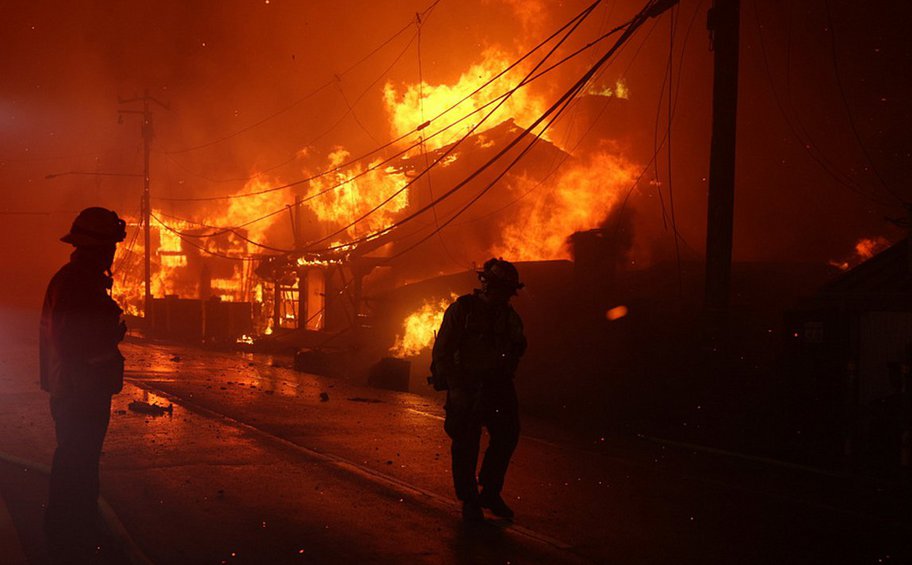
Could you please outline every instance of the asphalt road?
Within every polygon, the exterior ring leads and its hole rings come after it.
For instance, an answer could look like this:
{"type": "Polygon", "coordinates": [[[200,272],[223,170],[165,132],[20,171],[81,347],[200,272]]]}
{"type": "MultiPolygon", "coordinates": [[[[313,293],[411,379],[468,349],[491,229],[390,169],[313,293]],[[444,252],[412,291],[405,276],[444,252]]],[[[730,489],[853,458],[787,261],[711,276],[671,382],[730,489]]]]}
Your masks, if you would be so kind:
{"type": "MultiPolygon", "coordinates": [[[[524,433],[510,469],[505,496],[518,515],[513,523],[494,520],[473,527],[462,524],[450,485],[448,441],[442,429],[442,398],[377,390],[290,370],[287,360],[133,341],[125,345],[129,383],[117,398],[102,461],[102,494],[141,553],[154,563],[898,563],[906,562],[911,519],[888,488],[824,474],[596,430],[584,437],[565,432],[559,422],[524,419],[524,433]],[[173,413],[156,416],[129,409],[133,400],[173,407],[173,413]]],[[[47,465],[54,448],[46,396],[37,389],[34,334],[8,329],[3,332],[0,365],[0,452],[47,465]]]]}

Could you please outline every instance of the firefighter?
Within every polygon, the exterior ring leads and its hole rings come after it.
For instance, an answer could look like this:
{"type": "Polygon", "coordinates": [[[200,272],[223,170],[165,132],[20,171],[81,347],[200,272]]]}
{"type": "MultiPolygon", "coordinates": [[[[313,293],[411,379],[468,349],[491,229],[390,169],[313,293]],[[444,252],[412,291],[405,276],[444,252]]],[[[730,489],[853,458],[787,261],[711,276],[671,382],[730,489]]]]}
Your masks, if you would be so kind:
{"type": "Polygon", "coordinates": [[[45,525],[52,551],[71,560],[83,551],[95,551],[101,531],[97,507],[99,491],[99,459],[109,421],[112,395],[122,389],[124,360],[117,346],[127,332],[121,310],[109,294],[113,280],[111,272],[116,245],[125,239],[125,223],[113,211],[93,206],[84,210],[76,217],[69,232],[60,240],[76,247],[69,260],[52,278],[47,289],[41,315],[39,343],[41,388],[50,393],[50,408],[55,426],[57,446],[53,457],[45,525]]]}
{"type": "Polygon", "coordinates": [[[509,261],[491,258],[478,273],[481,288],[459,298],[446,309],[433,349],[431,370],[436,389],[447,389],[445,430],[451,439],[452,472],[456,496],[462,503],[462,518],[470,522],[483,520],[483,507],[501,518],[512,518],[514,514],[501,496],[508,465],[518,441],[520,429],[517,399],[512,378],[526,346],[521,318],[510,305],[511,298],[523,287],[517,270],[509,261]],[[486,426],[490,439],[477,479],[476,471],[482,427],[486,426]],[[483,488],[479,494],[478,483],[483,488]]]}

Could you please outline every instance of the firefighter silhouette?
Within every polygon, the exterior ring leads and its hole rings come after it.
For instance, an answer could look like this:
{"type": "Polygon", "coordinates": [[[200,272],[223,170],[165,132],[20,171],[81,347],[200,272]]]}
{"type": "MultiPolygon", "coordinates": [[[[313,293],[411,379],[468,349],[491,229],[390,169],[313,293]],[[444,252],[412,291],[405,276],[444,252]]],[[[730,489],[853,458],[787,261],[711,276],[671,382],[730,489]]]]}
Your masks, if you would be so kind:
{"type": "Polygon", "coordinates": [[[520,429],[517,398],[513,381],[514,374],[526,346],[521,318],[510,305],[511,298],[524,286],[515,267],[504,259],[489,259],[478,273],[481,288],[459,298],[446,309],[432,352],[431,378],[436,390],[447,390],[445,430],[451,439],[452,471],[456,496],[462,503],[462,514],[465,521],[483,521],[483,507],[488,509],[497,517],[512,518],[514,513],[504,501],[501,495],[508,466],[518,441],[520,429]],[[482,427],[487,428],[490,439],[477,479],[476,470],[482,427]]]}
{"type": "Polygon", "coordinates": [[[125,223],[115,212],[93,206],[84,210],[76,217],[69,232],[60,239],[76,247],[69,260],[52,278],[47,289],[41,315],[39,342],[41,388],[50,393],[50,407],[55,426],[57,445],[53,458],[45,523],[52,555],[69,562],[76,561],[87,552],[96,551],[101,533],[97,504],[99,489],[99,459],[109,421],[112,395],[120,391],[123,383],[123,358],[117,346],[126,333],[121,310],[109,294],[112,283],[111,269],[117,243],[125,239],[125,223]]]}

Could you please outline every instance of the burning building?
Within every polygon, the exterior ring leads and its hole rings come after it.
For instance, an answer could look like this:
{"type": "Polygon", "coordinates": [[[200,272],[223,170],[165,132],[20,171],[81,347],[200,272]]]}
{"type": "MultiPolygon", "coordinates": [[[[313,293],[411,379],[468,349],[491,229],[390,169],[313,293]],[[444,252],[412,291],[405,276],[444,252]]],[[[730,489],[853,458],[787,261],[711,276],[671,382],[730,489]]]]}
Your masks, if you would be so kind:
{"type": "MultiPolygon", "coordinates": [[[[221,338],[250,340],[250,336],[300,347],[320,348],[333,341],[333,346],[361,349],[365,342],[384,344],[373,350],[414,358],[433,341],[433,328],[451,296],[468,288],[447,288],[435,296],[422,296],[391,309],[383,304],[396,289],[424,279],[471,271],[474,263],[495,255],[523,262],[570,260],[570,236],[588,264],[603,270],[600,253],[607,245],[588,245],[584,242],[608,241],[612,264],[624,259],[610,240],[629,240],[608,219],[625,204],[641,173],[616,141],[604,140],[574,154],[575,147],[564,148],[554,138],[563,130],[528,127],[539,122],[547,104],[537,91],[515,87],[524,80],[502,53],[492,52],[448,85],[386,83],[383,93],[391,129],[398,139],[383,151],[355,158],[342,147],[330,152],[319,172],[305,171],[306,181],[285,182],[256,175],[243,189],[224,198],[227,207],[199,209],[183,216],[154,211],[152,331],[181,338],[210,338],[217,326],[221,338]],[[231,311],[227,327],[217,309],[231,311]],[[247,313],[250,323],[234,323],[247,313]]],[[[134,242],[123,250],[124,292],[118,297],[129,313],[141,314],[143,293],[138,258],[141,246],[134,242]]],[[[621,81],[614,88],[586,93],[580,100],[600,100],[622,116],[629,92],[621,81]]]]}

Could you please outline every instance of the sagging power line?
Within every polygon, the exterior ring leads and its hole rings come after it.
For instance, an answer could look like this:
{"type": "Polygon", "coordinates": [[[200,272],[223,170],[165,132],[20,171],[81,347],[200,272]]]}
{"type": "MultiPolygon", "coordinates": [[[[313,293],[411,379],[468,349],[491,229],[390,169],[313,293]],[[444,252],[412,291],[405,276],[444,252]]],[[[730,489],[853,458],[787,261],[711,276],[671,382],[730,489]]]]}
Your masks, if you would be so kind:
{"type": "MultiPolygon", "coordinates": [[[[313,97],[320,92],[333,86],[336,81],[336,76],[344,76],[351,72],[369,59],[413,26],[414,22],[410,20],[396,32],[358,60],[336,75],[284,107],[251,124],[240,129],[210,141],[181,149],[166,151],[166,153],[173,154],[185,153],[209,147],[223,142],[254,129],[287,112],[313,97]]],[[[426,19],[441,0],[434,0],[422,13],[426,19]]]]}
{"type": "MultiPolygon", "coordinates": [[[[457,108],[480,93],[519,65],[573,24],[584,14],[591,12],[590,6],[502,70],[469,93],[428,120],[424,121],[413,129],[365,153],[347,160],[332,168],[321,171],[307,177],[279,185],[250,192],[204,197],[157,197],[156,200],[174,202],[212,201],[250,197],[294,187],[342,171],[383,151],[416,134],[422,137],[417,141],[385,158],[374,166],[352,178],[356,178],[378,168],[419,147],[422,139],[426,142],[442,134],[491,106],[512,95],[516,88],[509,89],[429,135],[421,133],[433,123],[457,108]]],[[[523,87],[541,78],[624,28],[626,23],[616,27],[525,80],[519,86],[523,87]]],[[[337,188],[345,183],[331,187],[337,188]]]]}
{"type": "MultiPolygon", "coordinates": [[[[342,229],[310,243],[306,250],[313,253],[337,251],[381,236],[419,216],[460,189],[512,149],[535,130],[545,120],[552,114],[556,113],[545,129],[562,113],[573,98],[605,63],[649,17],[659,14],[674,4],[674,2],[650,2],[638,15],[606,36],[623,29],[623,35],[597,64],[592,66],[587,73],[550,108],[506,147],[488,162],[450,190],[432,201],[432,203],[416,211],[391,225],[346,243],[319,248],[315,246],[352,227],[386,204],[392,197],[383,202],[342,229]]],[[[538,70],[548,59],[546,55],[516,88],[522,86],[538,73],[543,72],[538,70]]],[[[465,208],[440,226],[441,230],[463,212],[465,208]]],[[[495,180],[500,179],[519,159],[515,159],[495,180]]],[[[583,14],[588,15],[599,2],[594,2],[583,14]]],[[[481,193],[487,192],[495,183],[491,183],[481,193]]],[[[520,157],[525,154],[534,142],[521,153],[520,157]]],[[[434,162],[439,163],[446,153],[441,157],[434,162]]],[[[420,173],[418,178],[412,179],[412,183],[420,178],[420,173]]],[[[472,202],[481,197],[480,193],[472,202]]],[[[272,213],[281,213],[284,209],[272,213]]],[[[553,54],[555,47],[548,55],[553,54]]]]}

